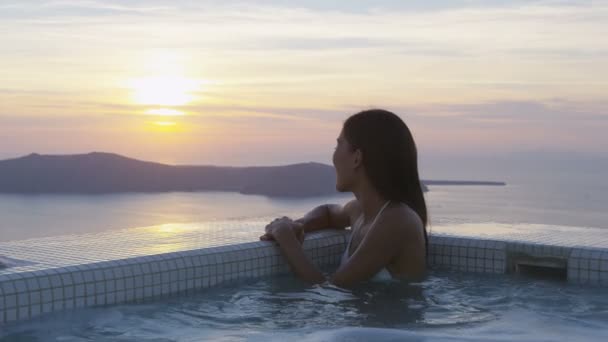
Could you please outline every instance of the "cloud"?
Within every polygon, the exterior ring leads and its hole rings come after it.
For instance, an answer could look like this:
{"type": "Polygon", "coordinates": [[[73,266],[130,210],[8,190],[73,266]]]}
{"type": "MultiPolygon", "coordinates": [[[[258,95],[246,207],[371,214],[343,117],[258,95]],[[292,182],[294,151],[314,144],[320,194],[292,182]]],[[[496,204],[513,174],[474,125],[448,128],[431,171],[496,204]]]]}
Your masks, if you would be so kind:
{"type": "Polygon", "coordinates": [[[599,102],[585,103],[557,99],[552,101],[501,101],[467,104],[439,104],[422,106],[404,109],[409,112],[419,110],[425,116],[435,116],[441,118],[455,117],[472,121],[485,122],[492,122],[530,123],[535,122],[560,123],[567,124],[572,121],[580,122],[591,121],[608,125],[608,102],[599,102]]]}
{"type": "MultiPolygon", "coordinates": [[[[608,73],[608,41],[604,36],[608,29],[608,1],[513,1],[382,1],[373,3],[361,1],[203,1],[3,1],[0,7],[0,60],[4,85],[0,92],[0,116],[3,121],[28,117],[38,129],[49,122],[67,127],[107,127],[104,121],[131,128],[139,125],[139,113],[149,109],[129,104],[129,90],[120,87],[121,80],[152,76],[142,65],[158,50],[170,50],[184,56],[183,69],[188,78],[214,81],[195,95],[201,98],[185,108],[196,114],[183,118],[197,127],[223,127],[232,132],[242,128],[259,129],[259,135],[274,128],[288,131],[291,127],[331,135],[347,115],[368,107],[388,107],[403,115],[421,133],[423,146],[465,149],[488,145],[488,149],[533,146],[567,146],[578,137],[581,150],[593,145],[593,140],[607,143],[605,136],[607,107],[605,101],[608,73]],[[561,134],[570,140],[555,140],[561,134]]],[[[17,126],[27,133],[27,118],[17,126]]]]}
{"type": "Polygon", "coordinates": [[[114,15],[123,13],[132,14],[144,14],[153,12],[166,11],[173,8],[165,5],[159,6],[143,6],[134,4],[130,5],[124,1],[120,2],[85,0],[59,0],[55,1],[33,0],[23,0],[9,3],[0,4],[0,9],[4,10],[4,17],[22,18],[34,15],[47,16],[99,16],[114,15]]]}

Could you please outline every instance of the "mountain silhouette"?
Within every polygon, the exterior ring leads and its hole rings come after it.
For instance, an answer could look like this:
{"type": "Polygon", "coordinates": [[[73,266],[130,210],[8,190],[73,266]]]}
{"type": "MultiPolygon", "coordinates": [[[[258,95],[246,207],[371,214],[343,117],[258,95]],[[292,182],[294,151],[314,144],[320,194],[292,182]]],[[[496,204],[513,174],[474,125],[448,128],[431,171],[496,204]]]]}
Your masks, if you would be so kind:
{"type": "MultiPolygon", "coordinates": [[[[0,193],[71,193],[90,194],[134,192],[205,191],[227,191],[276,197],[304,197],[336,194],[335,185],[336,177],[334,167],[327,165],[313,162],[279,166],[257,167],[227,167],[200,165],[172,165],[138,160],[111,153],[93,152],[88,154],[66,155],[42,155],[34,153],[23,157],[0,161],[0,193]]],[[[478,182],[424,181],[425,184],[452,185],[456,184],[479,185],[504,185],[504,183],[478,182]]]]}
{"type": "Polygon", "coordinates": [[[88,154],[68,155],[47,155],[31,154],[23,157],[0,161],[0,192],[9,193],[81,193],[86,194],[128,192],[206,191],[229,191],[272,196],[308,196],[325,195],[335,193],[335,173],[332,167],[317,163],[306,163],[283,166],[261,167],[235,167],[170,165],[133,159],[110,153],[93,152],[88,154]]]}

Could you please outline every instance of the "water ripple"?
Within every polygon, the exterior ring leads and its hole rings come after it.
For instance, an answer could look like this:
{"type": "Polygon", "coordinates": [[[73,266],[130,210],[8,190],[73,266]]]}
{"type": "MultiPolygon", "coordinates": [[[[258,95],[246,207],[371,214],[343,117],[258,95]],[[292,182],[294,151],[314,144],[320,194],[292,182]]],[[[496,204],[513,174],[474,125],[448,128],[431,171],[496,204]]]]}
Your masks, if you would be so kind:
{"type": "Polygon", "coordinates": [[[425,281],[418,283],[395,282],[379,283],[366,283],[348,290],[329,285],[308,286],[290,276],[261,280],[207,291],[192,295],[174,297],[147,303],[79,310],[62,313],[31,322],[12,326],[0,333],[0,341],[196,341],[210,339],[222,341],[248,340],[259,341],[295,339],[306,341],[365,341],[374,336],[377,341],[422,340],[488,340],[509,341],[514,339],[531,341],[574,338],[589,340],[603,340],[608,338],[608,299],[605,295],[605,289],[583,287],[556,282],[501,275],[478,275],[434,270],[425,281]]]}

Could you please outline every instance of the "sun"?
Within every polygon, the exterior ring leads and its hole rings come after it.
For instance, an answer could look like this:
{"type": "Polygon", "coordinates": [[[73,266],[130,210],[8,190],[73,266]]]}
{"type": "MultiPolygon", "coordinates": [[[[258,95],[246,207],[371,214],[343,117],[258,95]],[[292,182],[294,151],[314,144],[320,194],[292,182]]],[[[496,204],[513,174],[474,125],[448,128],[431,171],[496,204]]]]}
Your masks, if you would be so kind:
{"type": "Polygon", "coordinates": [[[130,80],[130,87],[133,91],[132,96],[132,100],[136,103],[142,105],[175,106],[183,106],[193,101],[194,97],[193,93],[199,89],[199,82],[180,76],[156,76],[130,80]]]}

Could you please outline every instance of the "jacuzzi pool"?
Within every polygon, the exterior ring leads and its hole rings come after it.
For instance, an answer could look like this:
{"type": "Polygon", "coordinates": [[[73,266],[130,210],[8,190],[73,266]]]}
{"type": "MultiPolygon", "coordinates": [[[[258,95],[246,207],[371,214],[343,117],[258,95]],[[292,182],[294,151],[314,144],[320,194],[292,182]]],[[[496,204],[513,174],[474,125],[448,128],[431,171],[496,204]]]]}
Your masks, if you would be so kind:
{"type": "Polygon", "coordinates": [[[605,341],[608,337],[608,298],[606,288],[581,286],[559,281],[510,275],[486,275],[434,270],[424,282],[411,284],[403,282],[367,283],[350,290],[327,286],[307,286],[288,275],[238,283],[197,293],[134,304],[72,310],[6,327],[0,332],[0,341],[239,341],[243,340],[262,341],[400,341],[405,340],[462,341],[605,341]]]}
{"type": "MultiPolygon", "coordinates": [[[[397,282],[364,284],[350,291],[328,286],[307,286],[291,277],[287,263],[275,243],[256,241],[262,220],[167,225],[130,229],[118,232],[46,238],[0,243],[0,256],[25,262],[0,270],[0,341],[70,341],[129,340],[138,341],[261,340],[359,341],[378,340],[547,340],[605,340],[608,336],[608,239],[603,229],[488,224],[435,227],[430,237],[429,262],[432,270],[427,280],[417,284],[397,282]],[[518,272],[561,277],[559,282],[522,277],[518,272]]],[[[302,246],[314,264],[329,271],[335,270],[346,245],[349,230],[328,230],[308,234],[302,246]]]]}

